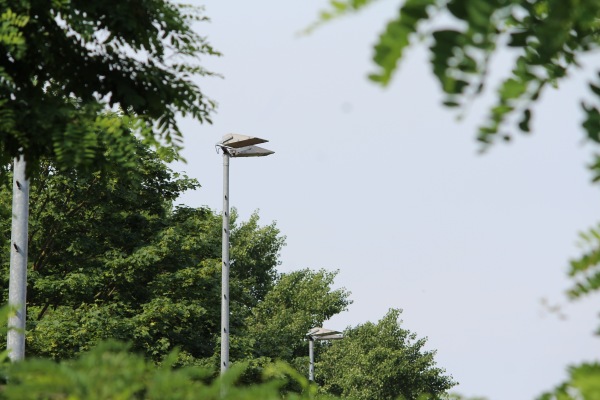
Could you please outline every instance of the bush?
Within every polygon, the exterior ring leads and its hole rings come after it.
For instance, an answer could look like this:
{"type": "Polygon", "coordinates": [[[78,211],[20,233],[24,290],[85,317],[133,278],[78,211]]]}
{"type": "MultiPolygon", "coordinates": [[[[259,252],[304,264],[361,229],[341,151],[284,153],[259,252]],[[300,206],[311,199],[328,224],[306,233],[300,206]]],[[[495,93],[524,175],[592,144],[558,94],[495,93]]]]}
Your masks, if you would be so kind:
{"type": "Polygon", "coordinates": [[[286,398],[291,400],[298,399],[316,399],[323,400],[333,398],[316,394],[316,387],[310,385],[306,378],[290,367],[284,364],[272,364],[265,368],[264,383],[244,386],[237,383],[247,367],[245,364],[234,365],[222,378],[212,379],[213,371],[193,366],[178,368],[173,367],[178,357],[176,352],[171,353],[161,365],[157,366],[140,355],[131,353],[128,346],[118,342],[104,342],[90,351],[82,354],[78,359],[57,362],[46,359],[30,359],[9,365],[5,352],[3,360],[3,371],[7,382],[0,392],[0,399],[29,400],[130,400],[180,400],[255,399],[265,400],[286,398]],[[287,393],[282,396],[282,390],[292,379],[302,387],[302,393],[287,393]]]}

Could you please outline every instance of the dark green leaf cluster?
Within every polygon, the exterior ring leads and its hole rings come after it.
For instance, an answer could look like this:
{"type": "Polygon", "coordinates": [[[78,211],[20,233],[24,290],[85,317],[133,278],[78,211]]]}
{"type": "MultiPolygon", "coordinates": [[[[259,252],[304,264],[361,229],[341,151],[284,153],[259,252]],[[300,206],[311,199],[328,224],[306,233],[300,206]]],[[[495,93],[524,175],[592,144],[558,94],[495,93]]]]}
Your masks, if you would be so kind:
{"type": "Polygon", "coordinates": [[[204,19],[199,9],[178,5],[166,0],[115,1],[60,0],[51,2],[35,0],[0,0],[0,163],[5,164],[18,154],[24,153],[27,161],[36,161],[44,157],[52,157],[60,169],[76,166],[82,167],[98,165],[104,158],[103,143],[132,158],[128,136],[136,135],[156,147],[165,146],[175,151],[179,149],[181,136],[176,119],[177,115],[188,115],[201,122],[207,121],[214,104],[202,94],[192,77],[210,74],[197,63],[200,56],[216,54],[209,44],[192,29],[192,23],[204,19]],[[101,132],[112,140],[97,139],[101,132]],[[108,110],[119,111],[117,116],[106,114],[108,110]]]}

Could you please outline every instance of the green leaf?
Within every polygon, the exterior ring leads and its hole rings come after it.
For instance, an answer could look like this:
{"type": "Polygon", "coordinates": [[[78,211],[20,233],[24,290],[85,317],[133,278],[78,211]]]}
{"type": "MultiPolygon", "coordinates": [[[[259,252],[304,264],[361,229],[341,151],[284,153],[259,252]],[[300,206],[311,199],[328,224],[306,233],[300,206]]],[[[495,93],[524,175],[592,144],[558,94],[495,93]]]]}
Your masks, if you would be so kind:
{"type": "Polygon", "coordinates": [[[518,98],[526,92],[527,88],[527,84],[520,80],[513,78],[504,81],[499,91],[500,98],[504,101],[518,98]]]}
{"type": "Polygon", "coordinates": [[[587,106],[584,104],[581,105],[585,113],[585,119],[583,123],[583,127],[587,133],[587,137],[594,142],[600,143],[600,113],[596,107],[591,106],[587,106]]]}
{"type": "Polygon", "coordinates": [[[531,109],[526,109],[523,113],[523,117],[521,121],[519,123],[519,128],[524,132],[530,132],[531,109]]]}
{"type": "Polygon", "coordinates": [[[525,47],[527,43],[527,41],[530,37],[531,36],[531,32],[527,31],[516,31],[518,32],[514,32],[510,33],[510,39],[508,45],[510,47],[525,47]]]}
{"type": "Polygon", "coordinates": [[[379,40],[375,46],[375,53],[372,60],[379,66],[379,72],[370,75],[371,80],[379,83],[384,86],[390,83],[391,78],[397,67],[398,62],[402,56],[404,49],[410,44],[410,38],[417,30],[419,22],[427,18],[428,14],[427,10],[429,6],[433,6],[436,2],[435,0],[407,0],[401,8],[398,17],[388,23],[385,30],[380,36],[379,40]]]}
{"type": "Polygon", "coordinates": [[[468,16],[467,7],[467,2],[463,0],[452,0],[448,2],[447,7],[448,10],[452,15],[461,20],[467,20],[468,16]]]}

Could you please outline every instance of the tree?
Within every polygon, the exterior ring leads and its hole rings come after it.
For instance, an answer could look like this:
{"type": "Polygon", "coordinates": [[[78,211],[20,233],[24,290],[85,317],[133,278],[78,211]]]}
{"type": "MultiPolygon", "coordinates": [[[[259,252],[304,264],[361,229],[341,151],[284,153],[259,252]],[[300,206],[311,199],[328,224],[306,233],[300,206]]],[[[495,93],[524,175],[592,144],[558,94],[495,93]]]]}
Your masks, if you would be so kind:
{"type": "Polygon", "coordinates": [[[316,271],[305,269],[285,274],[279,276],[272,290],[268,292],[263,301],[259,303],[248,317],[245,324],[247,328],[249,336],[253,338],[253,357],[260,357],[264,356],[289,362],[299,357],[305,359],[308,353],[305,335],[311,329],[322,325],[324,321],[345,310],[351,302],[349,298],[350,293],[344,288],[334,290],[330,289],[338,272],[316,271]]]}
{"type": "Polygon", "coordinates": [[[217,54],[204,39],[193,31],[191,23],[204,20],[199,9],[175,4],[165,0],[118,1],[114,0],[84,1],[0,0],[2,28],[0,42],[0,164],[5,165],[15,156],[24,153],[26,161],[37,161],[44,157],[54,159],[56,168],[96,166],[104,160],[106,147],[112,149],[122,163],[137,160],[130,136],[136,135],[157,148],[165,147],[176,151],[180,148],[181,136],[176,119],[177,115],[189,115],[200,122],[207,121],[215,103],[205,97],[191,78],[210,74],[196,62],[201,56],[217,54]],[[98,132],[104,132],[108,140],[98,140],[98,132]]]}
{"type": "MultiPolygon", "coordinates": [[[[42,162],[43,169],[33,181],[30,251],[28,345],[31,353],[56,358],[69,358],[106,338],[115,338],[132,342],[135,350],[143,352],[158,361],[177,345],[182,349],[181,356],[191,360],[211,357],[215,351],[219,329],[220,295],[221,217],[207,208],[173,207],[174,200],[184,191],[199,188],[196,181],[172,172],[156,153],[138,141],[134,150],[140,162],[136,169],[119,165],[92,172],[69,170],[59,171],[52,162],[42,162]]],[[[246,222],[236,223],[234,213],[232,235],[232,279],[233,311],[232,326],[241,325],[249,309],[262,299],[273,283],[279,250],[284,242],[275,225],[259,226],[257,214],[246,222]]],[[[10,215],[10,185],[0,187],[0,214],[10,215]]],[[[1,219],[0,228],[4,252],[9,251],[10,219],[1,219]]],[[[3,280],[8,279],[8,257],[2,257],[3,280]]]]}
{"type": "Polygon", "coordinates": [[[434,359],[435,351],[423,351],[426,339],[417,339],[416,334],[402,328],[398,321],[401,311],[397,309],[392,309],[377,323],[367,323],[344,330],[344,339],[335,342],[319,350],[318,359],[316,363],[316,379],[324,391],[344,398],[365,399],[395,399],[400,398],[408,400],[417,399],[421,396],[430,396],[437,399],[444,396],[448,390],[456,384],[450,376],[446,376],[444,370],[436,367],[434,359]]]}
{"type": "MultiPolygon", "coordinates": [[[[92,172],[74,169],[60,170],[50,161],[41,162],[42,171],[34,175],[31,220],[31,250],[29,282],[27,341],[30,354],[58,360],[75,359],[106,339],[129,342],[132,350],[159,364],[195,365],[217,370],[219,355],[221,252],[221,216],[208,209],[173,205],[182,191],[199,188],[197,181],[172,172],[156,153],[139,141],[134,141],[140,163],[135,169],[119,164],[92,172]],[[173,349],[178,349],[177,360],[166,361],[173,349]]],[[[307,331],[346,309],[351,303],[346,288],[332,289],[337,272],[302,270],[280,274],[276,270],[284,240],[275,224],[261,226],[257,213],[246,222],[238,222],[235,210],[232,214],[231,259],[231,355],[233,363],[246,365],[238,382],[244,384],[259,383],[274,361],[285,361],[293,367],[297,376],[305,376],[308,365],[307,331]]],[[[381,341],[380,351],[392,356],[392,360],[418,363],[418,367],[402,368],[382,377],[411,375],[412,382],[402,381],[404,393],[440,393],[452,382],[433,366],[433,352],[420,352],[424,339],[413,343],[414,335],[398,327],[395,314],[377,325],[367,324],[349,330],[350,343],[359,344],[351,339],[373,325],[384,333],[368,331],[376,342],[390,330],[397,334],[396,341],[381,341]],[[399,358],[394,355],[411,353],[399,358]]],[[[7,180],[0,188],[0,215],[10,215],[10,172],[1,176],[7,180]]],[[[7,252],[10,233],[9,218],[0,219],[0,244],[7,252]]],[[[339,388],[339,377],[323,367],[326,388],[339,388]]],[[[292,380],[280,390],[296,392],[304,390],[301,383],[292,380]]],[[[2,280],[8,280],[8,258],[1,258],[2,280]]],[[[335,348],[321,349],[334,358],[335,348]]],[[[364,351],[364,358],[370,362],[371,353],[364,351]]],[[[1,300],[6,298],[5,290],[0,292],[1,300]]]]}
{"type": "MultiPolygon", "coordinates": [[[[50,162],[41,162],[43,169],[32,181],[31,239],[27,339],[30,355],[47,357],[56,360],[72,359],[92,349],[103,340],[114,339],[131,343],[131,349],[158,363],[163,363],[168,354],[178,348],[178,365],[199,365],[217,370],[219,355],[220,288],[221,272],[221,216],[208,209],[173,205],[182,191],[199,188],[197,181],[172,172],[155,152],[137,140],[135,152],[141,163],[135,168],[119,165],[91,172],[73,169],[59,170],[50,162]]],[[[308,343],[305,336],[307,331],[346,309],[352,303],[346,288],[332,289],[337,272],[302,270],[280,274],[276,272],[284,239],[274,224],[262,226],[256,213],[246,222],[238,222],[235,210],[232,214],[231,259],[231,358],[234,363],[247,365],[240,379],[241,383],[258,383],[273,361],[285,361],[304,377],[308,367],[308,343]]],[[[431,368],[433,353],[419,353],[424,340],[412,344],[409,332],[398,328],[394,319],[398,342],[381,341],[381,351],[412,351],[420,369],[401,369],[402,379],[409,370],[425,377],[411,377],[410,393],[431,388],[436,379],[443,381],[440,370],[431,368]]],[[[0,215],[10,215],[10,172],[4,186],[0,186],[0,215]]],[[[0,243],[7,252],[10,233],[9,218],[0,219],[0,243]]],[[[369,326],[388,327],[394,314],[378,325],[368,324],[348,331],[361,333],[369,326]]],[[[2,258],[3,281],[8,279],[8,258],[2,258]]],[[[298,392],[303,386],[292,382],[282,390],[298,392]]],[[[332,374],[333,384],[325,378],[326,387],[338,387],[338,375],[332,374]]],[[[0,294],[6,300],[5,288],[0,294]]],[[[348,333],[351,344],[354,333],[348,333]]]]}
{"type": "MultiPolygon", "coordinates": [[[[119,165],[91,172],[72,169],[59,171],[50,161],[41,163],[43,169],[32,182],[31,237],[29,288],[28,348],[30,354],[58,359],[72,358],[107,338],[131,342],[132,348],[159,362],[177,346],[181,364],[218,365],[219,341],[221,260],[221,216],[209,209],[174,206],[175,199],[184,191],[200,187],[195,180],[173,173],[155,153],[138,141],[135,152],[141,163],[135,168],[119,165]]],[[[284,240],[274,223],[262,227],[256,213],[248,221],[238,222],[235,209],[232,214],[231,257],[231,307],[232,361],[263,359],[248,375],[250,381],[259,382],[264,365],[277,359],[292,362],[299,356],[305,361],[307,351],[304,336],[309,329],[347,308],[349,292],[344,289],[331,290],[335,273],[305,270],[279,275],[276,270],[284,240]]],[[[0,215],[10,216],[10,188],[6,182],[0,189],[0,215]]],[[[0,219],[0,243],[7,252],[10,235],[10,218],[0,219]]],[[[2,280],[8,279],[8,258],[2,258],[2,280]]],[[[5,288],[0,294],[6,300],[5,288]]],[[[10,182],[10,173],[3,176],[10,182]]]]}
{"type": "Polygon", "coordinates": [[[350,293],[344,288],[331,290],[337,272],[328,272],[324,270],[314,271],[305,269],[279,275],[275,281],[273,287],[266,295],[263,300],[254,307],[246,317],[244,327],[239,337],[234,337],[233,343],[241,341],[238,352],[243,352],[237,358],[249,360],[253,360],[244,378],[248,381],[259,381],[264,366],[277,360],[284,361],[305,374],[308,369],[308,345],[305,334],[312,328],[320,326],[331,317],[347,309],[352,302],[349,298],[350,293]]]}

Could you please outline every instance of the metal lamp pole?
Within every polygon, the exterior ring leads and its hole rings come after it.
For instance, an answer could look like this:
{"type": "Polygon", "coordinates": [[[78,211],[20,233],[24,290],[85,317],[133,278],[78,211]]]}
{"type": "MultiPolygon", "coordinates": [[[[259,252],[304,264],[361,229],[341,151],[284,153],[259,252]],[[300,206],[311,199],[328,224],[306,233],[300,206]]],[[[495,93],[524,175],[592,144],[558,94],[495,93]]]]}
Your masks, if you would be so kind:
{"type": "Polygon", "coordinates": [[[222,243],[222,268],[221,321],[221,374],[225,373],[229,367],[229,318],[230,316],[229,307],[230,300],[229,293],[230,256],[229,254],[230,246],[230,225],[229,202],[229,170],[230,158],[235,157],[252,157],[267,156],[275,152],[253,145],[267,142],[267,140],[259,138],[234,134],[229,134],[224,136],[222,140],[215,145],[223,151],[223,213],[222,218],[223,222],[222,243]]]}
{"type": "Polygon", "coordinates": [[[228,369],[229,359],[229,266],[230,262],[229,255],[229,231],[230,227],[229,210],[229,164],[230,158],[227,152],[223,150],[223,209],[222,256],[222,292],[221,315],[221,373],[223,373],[228,369]]]}
{"type": "Polygon", "coordinates": [[[338,340],[343,339],[344,335],[340,332],[319,327],[310,330],[306,335],[308,339],[309,343],[309,381],[314,383],[314,342],[317,340],[338,340]]]}
{"type": "Polygon", "coordinates": [[[309,344],[309,381],[313,382],[314,380],[314,343],[315,339],[311,336],[308,336],[309,344]]]}
{"type": "Polygon", "coordinates": [[[27,269],[28,233],[29,198],[29,182],[26,178],[26,163],[23,156],[14,159],[11,240],[9,287],[9,305],[14,308],[8,322],[7,347],[9,358],[13,361],[24,360],[25,348],[26,297],[27,269]]]}

